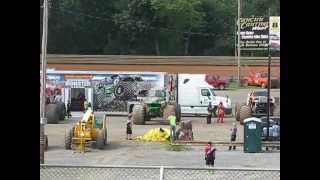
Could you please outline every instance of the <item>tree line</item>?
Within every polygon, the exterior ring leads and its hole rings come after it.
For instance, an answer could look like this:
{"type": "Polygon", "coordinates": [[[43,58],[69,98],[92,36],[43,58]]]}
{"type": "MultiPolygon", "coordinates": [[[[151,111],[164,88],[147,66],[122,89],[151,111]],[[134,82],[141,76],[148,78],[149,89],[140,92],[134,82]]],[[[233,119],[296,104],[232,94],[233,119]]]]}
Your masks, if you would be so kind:
{"type": "MultiPolygon", "coordinates": [[[[166,56],[175,55],[208,56],[232,56],[235,52],[235,37],[237,14],[237,0],[49,0],[48,41],[48,53],[53,54],[101,54],[124,55],[162,55],[166,56]]],[[[280,0],[242,0],[242,17],[257,16],[268,16],[268,8],[270,8],[272,16],[280,16],[280,0]]],[[[40,8],[40,45],[42,34],[42,8],[40,8]]],[[[246,52],[250,55],[262,55],[266,52],[246,52]]],[[[40,7],[42,6],[43,0],[40,0],[40,7]]]]}

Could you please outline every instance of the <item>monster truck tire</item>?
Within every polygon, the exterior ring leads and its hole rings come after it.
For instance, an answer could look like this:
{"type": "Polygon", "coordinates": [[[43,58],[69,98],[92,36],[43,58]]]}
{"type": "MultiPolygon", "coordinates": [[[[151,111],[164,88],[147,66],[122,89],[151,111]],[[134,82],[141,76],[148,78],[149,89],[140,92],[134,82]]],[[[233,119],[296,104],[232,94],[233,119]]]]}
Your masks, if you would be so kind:
{"type": "Polygon", "coordinates": [[[168,117],[169,117],[171,113],[175,113],[176,112],[175,107],[174,105],[168,105],[164,108],[163,113],[163,117],[164,121],[168,122],[168,117]]]}
{"type": "Polygon", "coordinates": [[[134,104],[133,111],[132,115],[133,123],[137,125],[141,125],[145,124],[145,110],[144,106],[140,104],[136,104],[135,106],[134,104]]]}
{"type": "Polygon", "coordinates": [[[46,113],[47,123],[50,124],[57,124],[59,121],[59,116],[60,116],[59,112],[59,108],[57,104],[47,104],[46,107],[46,113]]]}
{"type": "Polygon", "coordinates": [[[64,143],[65,145],[65,149],[69,150],[73,147],[71,147],[72,143],[73,133],[74,128],[70,128],[66,130],[65,135],[64,143]]]}
{"type": "Polygon", "coordinates": [[[101,129],[97,131],[96,140],[96,144],[98,149],[103,149],[105,144],[105,130],[101,129]]]}
{"type": "Polygon", "coordinates": [[[240,110],[239,115],[240,113],[240,119],[239,119],[241,126],[243,123],[244,119],[246,119],[250,117],[251,117],[251,112],[250,107],[246,105],[242,105],[240,108],[240,110]]]}

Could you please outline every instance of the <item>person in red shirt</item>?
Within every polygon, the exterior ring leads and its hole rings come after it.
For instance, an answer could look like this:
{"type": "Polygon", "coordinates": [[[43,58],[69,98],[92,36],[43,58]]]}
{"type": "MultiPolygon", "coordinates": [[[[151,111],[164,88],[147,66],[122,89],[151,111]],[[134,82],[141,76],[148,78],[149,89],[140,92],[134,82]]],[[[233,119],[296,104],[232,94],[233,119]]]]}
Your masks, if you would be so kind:
{"type": "Polygon", "coordinates": [[[223,123],[224,117],[224,107],[222,102],[220,102],[217,110],[218,112],[218,116],[217,123],[221,122],[222,123],[223,123]]]}
{"type": "Polygon", "coordinates": [[[214,166],[215,157],[215,153],[216,149],[215,148],[212,144],[213,143],[209,142],[208,143],[205,147],[205,155],[206,165],[210,166],[214,166]]]}

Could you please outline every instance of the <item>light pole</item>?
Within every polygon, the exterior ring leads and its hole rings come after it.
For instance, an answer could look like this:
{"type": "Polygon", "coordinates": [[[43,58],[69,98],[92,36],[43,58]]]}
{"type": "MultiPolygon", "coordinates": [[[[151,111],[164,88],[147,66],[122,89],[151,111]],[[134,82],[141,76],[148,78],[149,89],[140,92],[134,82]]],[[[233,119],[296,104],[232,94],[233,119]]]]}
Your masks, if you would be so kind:
{"type": "Polygon", "coordinates": [[[46,123],[45,112],[45,100],[46,80],[46,67],[47,63],[46,59],[47,49],[47,39],[48,19],[48,0],[44,0],[43,5],[43,25],[42,44],[41,56],[42,74],[41,90],[40,105],[40,164],[44,164],[44,154],[45,142],[44,127],[46,123]]]}
{"type": "Polygon", "coordinates": [[[240,21],[241,11],[240,13],[241,9],[241,0],[238,0],[238,18],[237,22],[238,32],[238,36],[237,51],[238,51],[237,54],[237,70],[238,88],[240,87],[240,57],[241,53],[240,46],[240,21]]]}
{"type": "MultiPolygon", "coordinates": [[[[269,23],[269,27],[268,44],[268,74],[267,93],[268,98],[267,101],[267,138],[269,141],[269,131],[270,119],[269,121],[270,117],[270,94],[271,82],[270,78],[271,70],[271,57],[270,40],[270,22],[269,23]]],[[[270,7],[268,10],[268,14],[269,22],[270,20],[270,7]]]]}

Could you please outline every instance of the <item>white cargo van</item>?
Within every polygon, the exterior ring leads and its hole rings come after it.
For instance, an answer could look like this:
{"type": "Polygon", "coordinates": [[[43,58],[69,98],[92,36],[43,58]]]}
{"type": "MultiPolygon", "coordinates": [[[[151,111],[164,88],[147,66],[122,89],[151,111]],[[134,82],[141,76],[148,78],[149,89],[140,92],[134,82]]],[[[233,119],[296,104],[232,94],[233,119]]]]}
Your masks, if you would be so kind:
{"type": "Polygon", "coordinates": [[[232,114],[231,99],[227,97],[217,96],[214,92],[213,87],[208,84],[205,80],[205,74],[178,74],[178,102],[181,107],[181,114],[200,115],[207,115],[207,108],[210,101],[216,109],[220,102],[222,102],[225,108],[225,114],[232,114]]]}

